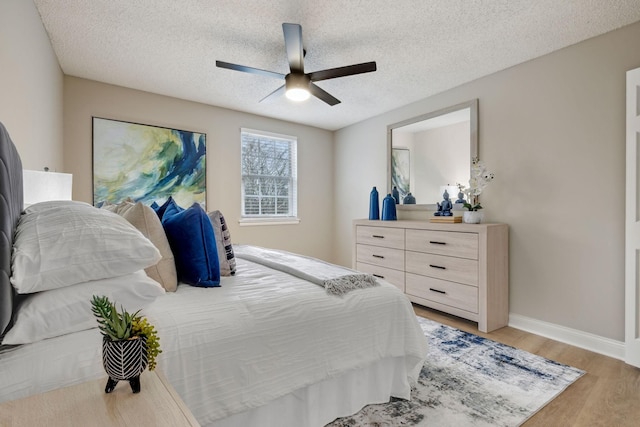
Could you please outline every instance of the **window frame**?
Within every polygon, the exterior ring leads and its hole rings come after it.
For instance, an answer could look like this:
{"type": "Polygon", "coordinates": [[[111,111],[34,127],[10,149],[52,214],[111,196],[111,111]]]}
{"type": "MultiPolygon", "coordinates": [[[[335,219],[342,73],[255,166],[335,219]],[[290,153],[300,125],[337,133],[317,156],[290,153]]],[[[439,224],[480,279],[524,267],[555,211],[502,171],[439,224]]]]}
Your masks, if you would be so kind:
{"type": "MultiPolygon", "coordinates": [[[[298,138],[294,136],[246,128],[241,128],[240,137],[240,158],[241,198],[240,225],[270,225],[295,224],[299,223],[297,202],[298,204],[297,191],[298,176],[297,169],[297,146],[298,138]],[[289,145],[289,152],[290,172],[288,185],[291,190],[288,195],[288,201],[289,209],[286,214],[246,214],[245,178],[252,175],[248,174],[245,175],[243,166],[245,157],[244,146],[245,134],[251,135],[260,139],[286,141],[289,145]]],[[[257,195],[260,200],[261,195],[257,195]]]]}

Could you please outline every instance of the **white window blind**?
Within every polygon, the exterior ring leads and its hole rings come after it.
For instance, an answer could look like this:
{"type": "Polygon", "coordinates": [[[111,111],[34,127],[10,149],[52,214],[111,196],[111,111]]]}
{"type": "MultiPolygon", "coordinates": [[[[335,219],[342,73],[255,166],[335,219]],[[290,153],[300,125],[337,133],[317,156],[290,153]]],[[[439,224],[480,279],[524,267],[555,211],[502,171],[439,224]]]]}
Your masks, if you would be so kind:
{"type": "Polygon", "coordinates": [[[296,219],[297,215],[297,138],[295,137],[247,129],[241,129],[242,216],[245,219],[281,220],[296,219]]]}

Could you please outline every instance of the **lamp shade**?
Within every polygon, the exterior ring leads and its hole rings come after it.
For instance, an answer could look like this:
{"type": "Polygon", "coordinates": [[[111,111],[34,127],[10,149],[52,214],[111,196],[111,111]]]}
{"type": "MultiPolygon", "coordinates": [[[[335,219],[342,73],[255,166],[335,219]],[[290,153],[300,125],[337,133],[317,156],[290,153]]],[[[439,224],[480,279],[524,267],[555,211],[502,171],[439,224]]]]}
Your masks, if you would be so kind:
{"type": "Polygon", "coordinates": [[[40,202],[56,200],[71,200],[72,196],[72,174],[29,170],[23,170],[23,180],[24,202],[25,207],[40,202]]]}

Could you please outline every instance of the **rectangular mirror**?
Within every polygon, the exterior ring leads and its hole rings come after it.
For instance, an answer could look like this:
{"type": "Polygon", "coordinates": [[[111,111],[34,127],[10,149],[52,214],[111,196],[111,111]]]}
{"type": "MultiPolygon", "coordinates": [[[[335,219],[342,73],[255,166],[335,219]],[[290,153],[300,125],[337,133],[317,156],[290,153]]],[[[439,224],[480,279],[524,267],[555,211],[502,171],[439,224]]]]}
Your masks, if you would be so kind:
{"type": "Polygon", "coordinates": [[[470,101],[429,113],[387,126],[388,154],[388,192],[392,193],[394,186],[399,191],[400,200],[399,209],[407,208],[418,209],[435,209],[435,204],[442,201],[443,192],[446,187],[453,202],[457,199],[458,190],[456,184],[468,185],[470,174],[471,160],[478,155],[478,99],[470,101]],[[409,192],[415,199],[415,204],[404,204],[409,192]]]}

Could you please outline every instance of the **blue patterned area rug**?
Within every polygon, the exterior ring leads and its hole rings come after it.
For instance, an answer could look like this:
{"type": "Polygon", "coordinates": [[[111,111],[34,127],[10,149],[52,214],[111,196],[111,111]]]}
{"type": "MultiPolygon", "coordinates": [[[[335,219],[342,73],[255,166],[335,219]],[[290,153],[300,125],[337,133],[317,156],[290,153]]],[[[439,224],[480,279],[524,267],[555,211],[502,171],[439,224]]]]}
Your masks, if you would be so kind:
{"type": "Polygon", "coordinates": [[[429,341],[429,353],[420,375],[417,386],[413,389],[411,402],[394,398],[389,403],[369,405],[353,416],[339,419],[331,423],[326,427],[384,427],[417,426],[451,427],[468,426],[478,427],[519,426],[557,396],[586,372],[581,370],[549,360],[539,356],[426,319],[418,317],[419,322],[429,341]]]}

